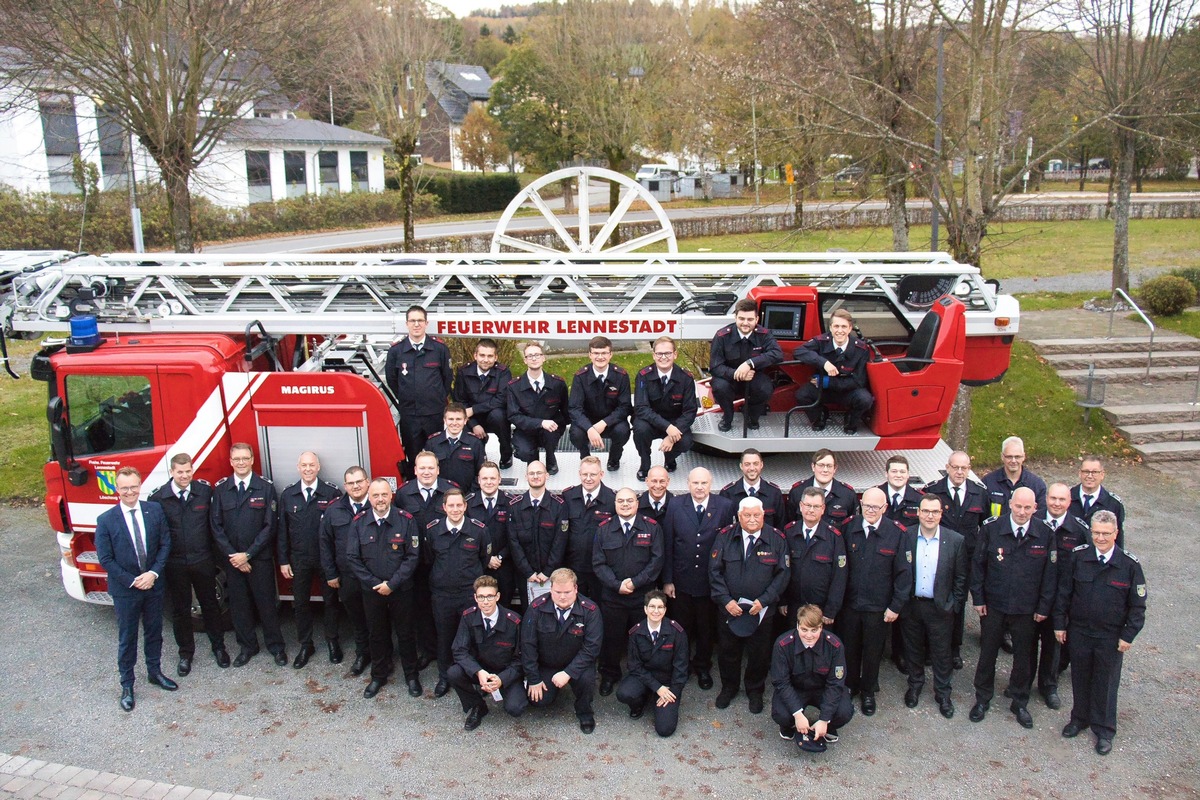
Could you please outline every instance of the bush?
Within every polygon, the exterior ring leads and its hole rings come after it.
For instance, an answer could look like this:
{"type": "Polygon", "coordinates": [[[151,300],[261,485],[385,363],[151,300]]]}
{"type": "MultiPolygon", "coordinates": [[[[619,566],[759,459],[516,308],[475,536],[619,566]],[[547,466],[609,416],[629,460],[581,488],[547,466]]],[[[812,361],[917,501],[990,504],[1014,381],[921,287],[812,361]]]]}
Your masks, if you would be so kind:
{"type": "Polygon", "coordinates": [[[1151,313],[1160,316],[1173,316],[1181,313],[1195,302],[1197,297],[1197,289],[1186,278],[1170,275],[1164,275],[1145,282],[1139,287],[1139,295],[1151,313]]]}
{"type": "Polygon", "coordinates": [[[442,211],[449,214],[476,213],[503,210],[521,190],[520,182],[516,176],[511,174],[453,174],[449,175],[434,175],[421,180],[418,185],[419,189],[437,197],[442,211]]]}
{"type": "Polygon", "coordinates": [[[1167,275],[1183,278],[1193,285],[1200,297],[1200,267],[1188,267],[1184,268],[1176,268],[1169,271],[1167,275]]]}
{"type": "MultiPolygon", "coordinates": [[[[131,251],[132,239],[127,191],[121,190],[106,191],[90,196],[85,206],[81,196],[43,193],[23,193],[0,186],[0,218],[6,221],[0,229],[0,250],[62,249],[96,253],[131,251]]],[[[380,223],[393,223],[403,218],[400,194],[392,192],[373,193],[357,191],[346,194],[313,195],[235,209],[219,207],[201,197],[192,197],[194,236],[197,243],[292,232],[357,227],[380,223]]],[[[160,184],[146,183],[138,186],[138,202],[142,215],[143,239],[148,250],[172,250],[171,228],[165,193],[160,184]]],[[[413,214],[424,218],[438,213],[438,200],[430,194],[417,194],[413,214]]]]}

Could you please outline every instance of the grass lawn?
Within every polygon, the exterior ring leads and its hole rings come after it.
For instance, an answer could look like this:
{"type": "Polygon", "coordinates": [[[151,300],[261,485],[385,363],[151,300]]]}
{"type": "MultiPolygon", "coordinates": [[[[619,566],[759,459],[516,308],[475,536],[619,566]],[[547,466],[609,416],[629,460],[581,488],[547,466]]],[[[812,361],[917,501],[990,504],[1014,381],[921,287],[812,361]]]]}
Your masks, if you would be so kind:
{"type": "Polygon", "coordinates": [[[49,455],[49,441],[48,426],[45,415],[47,392],[46,384],[32,379],[28,374],[28,358],[39,349],[36,341],[15,340],[8,343],[9,354],[15,363],[14,368],[21,376],[20,380],[13,380],[6,375],[0,377],[5,382],[3,410],[0,414],[0,501],[29,500],[41,497],[44,493],[42,467],[49,455]]]}
{"type": "MultiPolygon", "coordinates": [[[[991,227],[983,256],[984,274],[991,278],[1039,277],[1111,270],[1112,223],[1108,221],[1072,221],[1055,223],[1015,223],[991,227]]],[[[855,251],[885,251],[891,249],[891,233],[889,228],[859,228],[797,232],[778,232],[684,239],[679,241],[680,249],[687,252],[730,252],[779,251],[820,252],[832,249],[855,251]]],[[[1130,262],[1136,267],[1163,266],[1200,266],[1200,227],[1195,220],[1130,220],[1130,262]]],[[[910,247],[915,250],[929,247],[930,226],[913,226],[910,231],[910,247]]]]}
{"type": "Polygon", "coordinates": [[[1156,326],[1194,337],[1200,337],[1200,311],[1186,311],[1180,315],[1168,317],[1154,317],[1153,320],[1156,326]]]}
{"type": "Polygon", "coordinates": [[[1011,367],[1002,382],[975,389],[972,398],[972,417],[969,448],[977,475],[1000,465],[999,444],[1009,435],[1020,435],[1025,440],[1028,457],[1042,461],[1069,462],[1086,453],[1115,457],[1131,457],[1135,453],[1097,410],[1092,412],[1090,427],[1083,422],[1083,410],[1075,405],[1075,391],[1060,380],[1052,368],[1038,357],[1028,342],[1017,338],[1013,346],[1011,367]]]}

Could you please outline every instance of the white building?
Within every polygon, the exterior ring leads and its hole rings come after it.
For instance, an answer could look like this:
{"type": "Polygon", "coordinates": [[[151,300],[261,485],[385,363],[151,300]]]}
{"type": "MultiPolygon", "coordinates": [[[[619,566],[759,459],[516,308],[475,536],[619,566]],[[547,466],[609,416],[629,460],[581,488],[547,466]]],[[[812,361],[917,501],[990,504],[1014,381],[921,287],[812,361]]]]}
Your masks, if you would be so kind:
{"type": "MultiPolygon", "coordinates": [[[[391,145],[386,139],[326,123],[290,117],[290,112],[248,105],[239,111],[241,116],[192,175],[191,191],[227,208],[317,193],[384,190],[384,150],[391,145]]],[[[98,168],[101,190],[127,187],[131,168],[127,155],[133,148],[132,170],[138,181],[157,179],[158,169],[144,149],[125,132],[118,122],[89,98],[59,93],[15,94],[9,89],[0,93],[0,182],[23,192],[78,193],[71,173],[75,155],[98,168]]]]}

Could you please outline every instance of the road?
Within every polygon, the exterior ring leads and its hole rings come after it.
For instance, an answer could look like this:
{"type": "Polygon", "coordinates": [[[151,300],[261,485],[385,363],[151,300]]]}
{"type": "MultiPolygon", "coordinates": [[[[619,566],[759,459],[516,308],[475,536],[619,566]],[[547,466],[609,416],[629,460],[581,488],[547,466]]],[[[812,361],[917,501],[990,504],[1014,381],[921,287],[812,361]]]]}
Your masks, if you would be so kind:
{"type": "MultiPolygon", "coordinates": [[[[396,248],[403,239],[403,226],[392,225],[356,230],[254,239],[204,247],[205,253],[296,253],[329,252],[375,248],[382,250],[396,248]]],[[[720,216],[729,216],[782,213],[788,209],[787,203],[728,205],[699,208],[667,208],[668,218],[675,220],[720,216]]],[[[457,222],[425,223],[416,225],[417,239],[482,235],[489,236],[494,232],[499,215],[492,219],[457,222]]],[[[1053,205],[1106,198],[1104,193],[1074,193],[1051,193],[1009,196],[1007,202],[1011,204],[1053,205]]],[[[806,203],[806,210],[882,209],[887,205],[884,201],[840,201],[820,203],[806,203]]],[[[541,216],[513,218],[509,227],[513,231],[538,230],[548,227],[541,216]]],[[[1132,199],[1137,203],[1153,202],[1158,200],[1194,199],[1197,194],[1178,192],[1136,196],[1132,199]]],[[[624,219],[628,221],[645,221],[655,219],[650,211],[628,213],[624,219]]],[[[567,227],[578,226],[578,217],[564,215],[559,218],[567,227]]],[[[908,203],[909,208],[928,208],[929,200],[913,200],[908,203]]],[[[598,194],[593,191],[593,208],[600,207],[594,202],[598,194]]]]}
{"type": "MultiPolygon", "coordinates": [[[[0,508],[0,570],[6,587],[0,598],[0,751],[157,781],[277,798],[539,798],[774,797],[1012,798],[1196,798],[1200,765],[1200,651],[1191,614],[1200,606],[1200,541],[1181,520],[1192,519],[1197,480],[1179,479],[1137,465],[1109,464],[1108,485],[1129,504],[1128,540],[1145,567],[1151,597],[1146,627],[1126,657],[1115,751],[1103,760],[1093,752],[1090,735],[1067,741],[1058,733],[1069,717],[1069,682],[1060,688],[1066,708],[1054,713],[1032,700],[1033,730],[1019,728],[999,694],[983,724],[968,722],[972,672],[978,652],[978,624],[971,616],[964,653],[968,668],[954,674],[955,719],[941,719],[927,686],[918,709],[905,709],[903,678],[885,660],[877,715],[856,717],[842,729],[842,740],[821,756],[803,756],[779,738],[768,714],[750,715],[743,694],[725,711],[714,709],[715,692],[686,687],[679,731],[672,739],[657,739],[647,718],[632,722],[614,698],[597,698],[597,731],[590,737],[580,734],[566,697],[549,711],[530,711],[518,721],[493,712],[476,733],[465,733],[455,697],[432,698],[433,669],[423,672],[427,695],[414,700],[391,684],[372,702],[361,698],[364,681],[326,663],[323,648],[304,671],[275,667],[264,652],[242,669],[218,670],[201,642],[193,672],[172,695],[146,685],[139,663],[137,709],[130,715],[117,709],[116,624],[110,608],[79,604],[61,591],[54,541],[41,510],[0,508]]],[[[1074,479],[1071,465],[1028,464],[1047,480],[1074,479]]],[[[284,633],[294,654],[295,634],[288,615],[284,633]]],[[[1005,686],[1008,665],[1002,655],[997,690],[1005,686]]],[[[173,663],[174,648],[168,632],[164,663],[173,663]]]]}

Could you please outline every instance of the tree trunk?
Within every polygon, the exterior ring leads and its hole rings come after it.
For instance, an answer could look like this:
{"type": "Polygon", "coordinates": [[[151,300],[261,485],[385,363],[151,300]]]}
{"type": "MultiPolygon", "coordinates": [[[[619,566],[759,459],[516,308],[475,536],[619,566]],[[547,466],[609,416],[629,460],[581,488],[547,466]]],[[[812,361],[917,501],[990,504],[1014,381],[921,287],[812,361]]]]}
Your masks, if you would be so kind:
{"type": "Polygon", "coordinates": [[[399,181],[400,183],[404,234],[403,234],[404,252],[408,252],[414,244],[415,238],[414,212],[415,192],[415,184],[411,152],[404,152],[400,157],[399,181]]]}
{"type": "Polygon", "coordinates": [[[167,169],[161,172],[167,195],[168,211],[171,222],[173,244],[176,253],[191,253],[195,251],[191,206],[191,199],[188,184],[188,174],[167,169]]]}
{"type": "Polygon", "coordinates": [[[906,206],[907,192],[905,172],[893,169],[891,174],[887,177],[888,216],[893,238],[893,250],[901,252],[909,250],[909,225],[906,206]]]}
{"type": "Polygon", "coordinates": [[[1127,127],[1122,129],[1120,136],[1121,151],[1116,167],[1115,201],[1113,210],[1114,228],[1114,242],[1112,266],[1112,288],[1114,293],[1118,288],[1128,292],[1129,286],[1129,257],[1128,248],[1130,200],[1136,153],[1136,131],[1127,127]]]}
{"type": "Polygon", "coordinates": [[[945,427],[945,440],[953,450],[961,450],[969,453],[969,444],[971,413],[972,387],[960,385],[945,427]]]}
{"type": "MultiPolygon", "coordinates": [[[[566,179],[560,182],[562,189],[564,201],[564,214],[571,215],[577,213],[575,189],[575,182],[571,179],[566,179]]],[[[588,202],[586,197],[583,202],[588,202]]]]}

